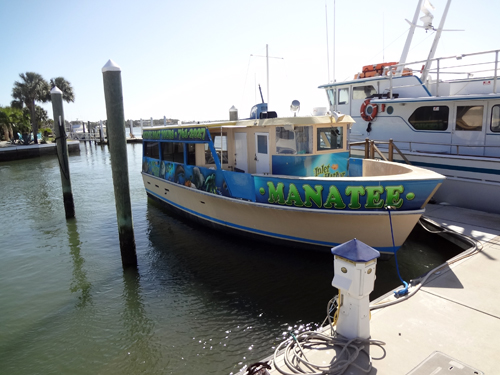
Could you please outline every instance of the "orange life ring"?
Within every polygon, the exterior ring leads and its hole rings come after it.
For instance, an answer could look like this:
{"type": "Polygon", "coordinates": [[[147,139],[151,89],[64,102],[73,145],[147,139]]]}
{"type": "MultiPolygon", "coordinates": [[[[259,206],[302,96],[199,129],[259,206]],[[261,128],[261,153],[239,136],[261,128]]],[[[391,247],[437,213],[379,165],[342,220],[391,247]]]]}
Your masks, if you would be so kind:
{"type": "Polygon", "coordinates": [[[377,116],[378,110],[378,105],[376,104],[371,104],[371,100],[370,98],[365,100],[361,106],[360,110],[360,114],[363,119],[364,120],[368,122],[373,121],[376,116],[377,116]]]}

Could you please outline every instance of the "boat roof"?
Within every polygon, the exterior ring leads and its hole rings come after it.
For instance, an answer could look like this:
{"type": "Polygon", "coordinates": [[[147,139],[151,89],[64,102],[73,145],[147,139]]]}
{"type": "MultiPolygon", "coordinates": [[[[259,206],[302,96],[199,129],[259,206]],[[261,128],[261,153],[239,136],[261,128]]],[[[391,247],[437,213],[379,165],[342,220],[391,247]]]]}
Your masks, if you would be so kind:
{"type": "Polygon", "coordinates": [[[340,114],[337,121],[333,115],[319,116],[312,116],[282,117],[262,119],[246,119],[235,121],[200,122],[184,124],[148,127],[148,130],[191,128],[195,127],[216,128],[238,128],[261,127],[293,125],[297,126],[327,123],[336,124],[350,124],[356,122],[348,115],[340,114]]]}

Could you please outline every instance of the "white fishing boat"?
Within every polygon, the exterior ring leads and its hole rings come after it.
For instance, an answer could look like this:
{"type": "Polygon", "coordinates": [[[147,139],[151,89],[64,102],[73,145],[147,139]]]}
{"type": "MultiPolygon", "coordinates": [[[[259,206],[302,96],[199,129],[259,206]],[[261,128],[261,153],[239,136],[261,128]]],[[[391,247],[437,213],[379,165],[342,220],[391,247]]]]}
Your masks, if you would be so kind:
{"type": "Polygon", "coordinates": [[[191,219],[221,230],[311,248],[319,248],[329,251],[332,246],[357,238],[385,254],[392,254],[402,245],[424,211],[424,207],[443,181],[443,176],[418,167],[382,161],[349,158],[347,133],[354,120],[349,116],[337,114],[318,116],[278,118],[275,112],[268,112],[266,102],[253,107],[250,119],[208,123],[184,124],[151,128],[143,131],[143,179],[147,195],[191,219]]]}
{"type": "Polygon", "coordinates": [[[433,27],[429,13],[420,0],[399,62],[366,65],[349,81],[330,83],[319,87],[326,90],[331,110],[350,114],[355,121],[351,129],[350,138],[352,142],[364,141],[368,138],[375,141],[387,141],[392,138],[397,146],[413,165],[429,168],[447,177],[433,198],[438,202],[491,212],[500,213],[500,203],[496,200],[500,193],[500,96],[498,92],[498,74],[499,50],[495,50],[437,58],[434,57],[451,1],[448,1],[438,28],[433,27]],[[420,61],[405,62],[415,27],[436,31],[435,36],[428,58],[420,61]],[[423,26],[416,26],[421,8],[423,12],[423,26]]]}

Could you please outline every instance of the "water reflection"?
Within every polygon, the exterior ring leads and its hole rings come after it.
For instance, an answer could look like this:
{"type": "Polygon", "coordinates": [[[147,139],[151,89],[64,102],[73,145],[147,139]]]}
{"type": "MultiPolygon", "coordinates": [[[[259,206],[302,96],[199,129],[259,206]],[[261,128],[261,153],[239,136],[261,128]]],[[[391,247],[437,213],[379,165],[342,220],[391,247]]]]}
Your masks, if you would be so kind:
{"type": "Polygon", "coordinates": [[[160,347],[157,342],[153,340],[155,323],[148,318],[141,291],[140,275],[137,269],[129,269],[123,271],[123,293],[124,307],[121,319],[126,332],[124,341],[126,344],[124,348],[126,352],[126,363],[120,364],[126,372],[135,374],[142,373],[146,373],[156,366],[161,356],[160,347]]]}
{"type": "Polygon", "coordinates": [[[88,280],[86,271],[84,267],[85,260],[81,255],[81,244],[80,237],[78,232],[76,219],[70,219],[66,221],[67,227],[68,237],[70,248],[70,253],[72,258],[73,268],[70,290],[73,294],[79,292],[78,301],[75,306],[78,309],[85,308],[88,304],[92,305],[92,285],[88,280]]]}

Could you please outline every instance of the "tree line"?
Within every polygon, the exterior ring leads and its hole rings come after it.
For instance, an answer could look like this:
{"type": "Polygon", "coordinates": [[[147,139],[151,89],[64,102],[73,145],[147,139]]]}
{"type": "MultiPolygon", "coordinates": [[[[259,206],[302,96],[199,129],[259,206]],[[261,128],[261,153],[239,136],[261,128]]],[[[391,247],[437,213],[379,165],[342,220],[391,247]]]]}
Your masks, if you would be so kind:
{"type": "Polygon", "coordinates": [[[46,111],[35,103],[51,102],[50,90],[56,86],[63,92],[62,97],[65,102],[74,102],[75,98],[72,85],[64,77],[58,77],[50,79],[50,83],[43,78],[40,74],[33,72],[19,73],[20,81],[15,81],[12,91],[12,100],[9,107],[0,107],[0,122],[3,132],[3,138],[8,141],[13,139],[17,139],[17,133],[33,133],[34,143],[38,143],[38,138],[39,124],[49,124],[54,121],[49,119],[46,111]]]}

